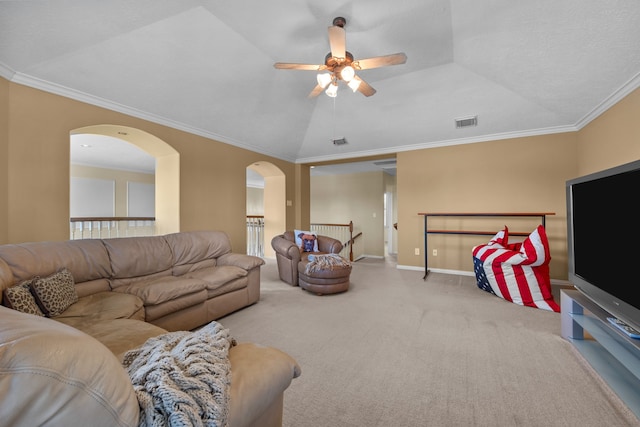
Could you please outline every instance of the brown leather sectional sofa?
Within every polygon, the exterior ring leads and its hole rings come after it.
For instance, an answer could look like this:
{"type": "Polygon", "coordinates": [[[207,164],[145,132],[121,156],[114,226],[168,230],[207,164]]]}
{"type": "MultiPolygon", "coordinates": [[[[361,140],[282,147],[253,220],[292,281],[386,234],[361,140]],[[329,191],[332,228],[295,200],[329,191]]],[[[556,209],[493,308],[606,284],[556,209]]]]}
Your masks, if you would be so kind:
{"type": "MultiPolygon", "coordinates": [[[[137,401],[131,384],[120,362],[124,353],[143,344],[147,339],[171,331],[192,330],[256,302],[260,299],[260,267],[264,262],[261,258],[233,253],[227,234],[217,231],[179,232],[161,236],[13,244],[0,246],[0,290],[11,288],[37,277],[50,277],[65,269],[72,275],[77,299],[61,313],[49,318],[0,307],[0,419],[11,420],[11,425],[41,425],[55,419],[56,425],[138,425],[137,401]],[[58,343],[68,343],[70,338],[76,345],[59,348],[58,343]],[[95,373],[104,369],[113,370],[111,376],[95,373]]],[[[283,392],[301,372],[294,358],[276,349],[242,343],[229,350],[232,376],[230,395],[229,422],[230,427],[251,426],[278,426],[282,424],[283,392]]]]}

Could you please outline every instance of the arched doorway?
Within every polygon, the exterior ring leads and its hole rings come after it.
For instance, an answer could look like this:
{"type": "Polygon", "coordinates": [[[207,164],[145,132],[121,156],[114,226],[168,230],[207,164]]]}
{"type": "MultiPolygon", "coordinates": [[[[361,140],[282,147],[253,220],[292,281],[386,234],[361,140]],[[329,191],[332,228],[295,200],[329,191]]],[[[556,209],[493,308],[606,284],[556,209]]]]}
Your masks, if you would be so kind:
{"type": "Polygon", "coordinates": [[[267,258],[274,258],[275,254],[270,244],[271,240],[275,235],[280,234],[285,231],[286,223],[286,181],[284,172],[275,165],[269,162],[264,161],[260,161],[247,166],[247,169],[256,173],[263,177],[264,181],[264,191],[263,195],[264,205],[264,256],[267,258]]]}
{"type": "Polygon", "coordinates": [[[180,173],[180,164],[179,153],[170,145],[153,135],[141,130],[125,126],[103,124],[84,127],[70,131],[70,135],[87,134],[103,135],[122,140],[134,145],[155,158],[156,163],[155,170],[155,224],[156,234],[165,234],[180,231],[180,173]]]}

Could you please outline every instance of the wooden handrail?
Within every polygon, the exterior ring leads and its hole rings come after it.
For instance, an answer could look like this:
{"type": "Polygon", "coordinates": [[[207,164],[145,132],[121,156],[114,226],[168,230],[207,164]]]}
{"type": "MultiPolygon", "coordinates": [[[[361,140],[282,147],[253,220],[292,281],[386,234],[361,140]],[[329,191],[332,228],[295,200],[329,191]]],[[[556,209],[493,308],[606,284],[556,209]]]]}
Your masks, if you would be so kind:
{"type": "Polygon", "coordinates": [[[78,222],[99,221],[155,221],[155,217],[71,217],[69,222],[78,222]]]}
{"type": "Polygon", "coordinates": [[[353,222],[351,221],[350,223],[346,224],[326,223],[313,223],[310,225],[316,226],[335,227],[350,227],[350,231],[353,231],[353,222]]]}

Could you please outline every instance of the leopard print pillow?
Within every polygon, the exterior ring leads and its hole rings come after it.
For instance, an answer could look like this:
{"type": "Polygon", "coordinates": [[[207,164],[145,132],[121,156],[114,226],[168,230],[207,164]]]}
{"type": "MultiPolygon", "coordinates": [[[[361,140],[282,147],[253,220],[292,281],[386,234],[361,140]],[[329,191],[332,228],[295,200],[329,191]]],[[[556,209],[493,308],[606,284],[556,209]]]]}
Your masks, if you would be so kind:
{"type": "Polygon", "coordinates": [[[36,277],[31,284],[31,288],[38,304],[47,317],[52,317],[57,316],[64,312],[69,306],[78,301],[78,296],[76,291],[73,277],[67,269],[64,268],[59,271],[51,275],[44,278],[36,277]]]}
{"type": "Polygon", "coordinates": [[[33,295],[30,290],[30,285],[33,280],[26,280],[15,286],[5,289],[3,293],[3,302],[5,306],[21,312],[40,316],[44,316],[44,314],[39,307],[33,295]]]}

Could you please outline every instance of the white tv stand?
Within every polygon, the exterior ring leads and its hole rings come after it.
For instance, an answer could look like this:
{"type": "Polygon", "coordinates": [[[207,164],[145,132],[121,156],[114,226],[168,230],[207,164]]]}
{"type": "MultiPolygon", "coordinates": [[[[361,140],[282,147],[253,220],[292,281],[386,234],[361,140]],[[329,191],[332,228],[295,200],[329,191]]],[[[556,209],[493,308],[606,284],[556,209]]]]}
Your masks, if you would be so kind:
{"type": "Polygon", "coordinates": [[[640,340],[629,337],[612,325],[606,318],[613,316],[603,309],[577,290],[561,290],[561,331],[562,337],[570,341],[573,345],[591,365],[637,417],[640,418],[640,340]]]}

